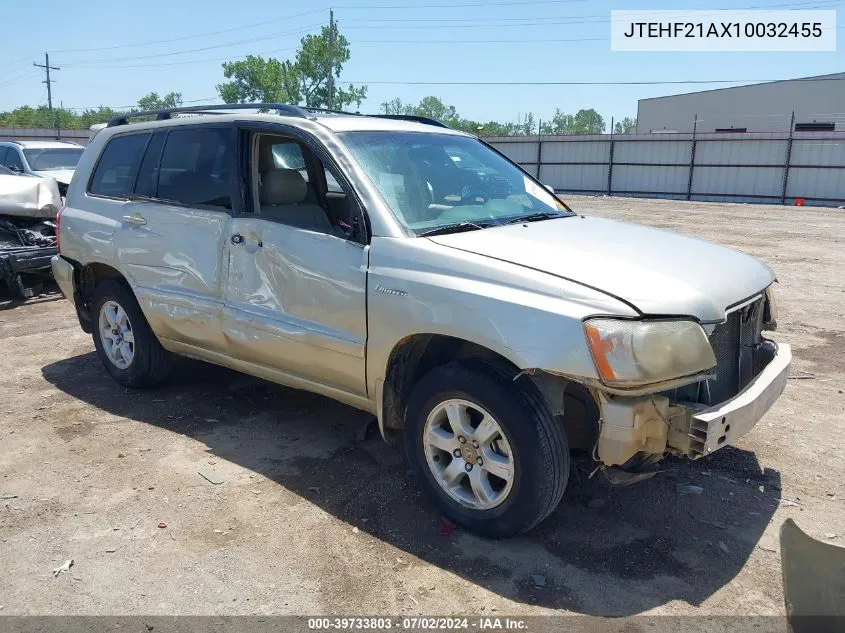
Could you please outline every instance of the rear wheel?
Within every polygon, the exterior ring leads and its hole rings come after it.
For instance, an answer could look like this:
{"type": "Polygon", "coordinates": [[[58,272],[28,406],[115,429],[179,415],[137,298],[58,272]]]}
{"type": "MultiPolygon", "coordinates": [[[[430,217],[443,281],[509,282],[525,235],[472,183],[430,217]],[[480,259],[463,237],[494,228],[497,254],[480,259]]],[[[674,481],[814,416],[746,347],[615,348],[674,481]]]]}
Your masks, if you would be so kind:
{"type": "Polygon", "coordinates": [[[529,530],[551,513],[560,501],[568,479],[569,456],[565,433],[533,390],[521,387],[496,367],[478,362],[452,363],[432,370],[414,389],[408,403],[405,430],[405,446],[411,468],[439,510],[456,523],[474,532],[491,537],[506,537],[529,530]]]}
{"type": "Polygon", "coordinates": [[[171,356],[160,344],[150,328],[134,295],[124,282],[114,279],[110,279],[101,283],[95,291],[92,303],[92,320],[95,325],[92,335],[97,353],[106,371],[119,383],[127,387],[139,387],[152,386],[165,379],[169,371],[171,356]]]}

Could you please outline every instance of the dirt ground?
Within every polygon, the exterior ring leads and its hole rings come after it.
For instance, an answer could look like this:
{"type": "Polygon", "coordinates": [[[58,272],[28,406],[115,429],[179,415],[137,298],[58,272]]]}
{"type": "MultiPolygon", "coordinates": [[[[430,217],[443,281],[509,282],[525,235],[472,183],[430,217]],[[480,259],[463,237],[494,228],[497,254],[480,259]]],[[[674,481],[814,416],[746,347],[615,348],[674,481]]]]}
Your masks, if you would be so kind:
{"type": "Polygon", "coordinates": [[[792,343],[795,360],[787,391],[757,427],[737,444],[699,461],[665,460],[665,472],[632,488],[611,488],[597,479],[573,479],[559,510],[528,536],[492,543],[459,530],[441,536],[439,518],[408,475],[395,439],[354,441],[367,416],[341,404],[194,361],[181,361],[168,384],[152,391],[124,391],[106,375],[66,301],[58,299],[6,304],[0,312],[0,599],[3,614],[531,614],[556,612],[598,615],[663,614],[783,614],[778,529],[788,516],[813,535],[845,543],[845,283],[845,211],[626,199],[570,198],[576,211],[663,227],[727,244],[759,257],[775,268],[781,283],[778,340],[792,343]],[[703,486],[702,495],[677,495],[675,485],[688,482],[703,486]],[[197,473],[211,469],[224,483],[212,484],[197,473]],[[51,571],[72,558],[71,569],[55,578],[51,571]],[[545,577],[546,587],[535,587],[534,574],[545,577]]]}

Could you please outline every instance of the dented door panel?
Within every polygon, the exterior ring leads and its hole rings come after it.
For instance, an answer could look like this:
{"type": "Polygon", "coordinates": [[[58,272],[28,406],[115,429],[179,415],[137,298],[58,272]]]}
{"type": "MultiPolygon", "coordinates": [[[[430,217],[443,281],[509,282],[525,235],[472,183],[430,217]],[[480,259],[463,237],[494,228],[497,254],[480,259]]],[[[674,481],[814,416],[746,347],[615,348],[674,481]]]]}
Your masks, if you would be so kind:
{"type": "Polygon", "coordinates": [[[224,329],[230,354],[237,359],[272,368],[361,395],[365,394],[366,292],[366,248],[334,236],[255,218],[234,218],[231,224],[224,318],[224,329]]]}
{"type": "Polygon", "coordinates": [[[222,324],[224,265],[223,252],[224,238],[228,233],[229,214],[225,212],[191,208],[161,203],[131,201],[122,204],[122,221],[115,235],[115,253],[123,271],[132,278],[137,297],[154,332],[161,338],[215,350],[223,350],[226,342],[221,329],[222,324]]]}

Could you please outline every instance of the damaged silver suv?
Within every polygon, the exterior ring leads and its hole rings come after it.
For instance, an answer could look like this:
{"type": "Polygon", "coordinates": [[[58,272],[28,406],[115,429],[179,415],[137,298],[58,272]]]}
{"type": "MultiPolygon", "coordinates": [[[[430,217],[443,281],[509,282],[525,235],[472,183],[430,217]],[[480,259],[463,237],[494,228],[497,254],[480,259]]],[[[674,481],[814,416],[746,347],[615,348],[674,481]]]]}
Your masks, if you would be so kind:
{"type": "Polygon", "coordinates": [[[565,491],[572,455],[578,450],[606,468],[630,471],[670,454],[697,459],[738,439],[756,424],[784,389],[791,357],[789,347],[764,338],[761,331],[775,329],[774,273],[754,258],[710,243],[636,225],[577,215],[525,171],[477,138],[416,117],[363,116],[269,104],[186,108],[146,114],[142,123],[116,118],[93,138],[79,163],[59,220],[60,254],[53,259],[53,271],[65,296],[74,303],[83,330],[90,332],[105,369],[124,387],[152,386],[165,379],[174,353],[202,359],[282,384],[322,394],[375,414],[381,429],[402,429],[409,466],[438,509],[457,523],[485,536],[502,537],[529,530],[553,511],[565,491]]]}

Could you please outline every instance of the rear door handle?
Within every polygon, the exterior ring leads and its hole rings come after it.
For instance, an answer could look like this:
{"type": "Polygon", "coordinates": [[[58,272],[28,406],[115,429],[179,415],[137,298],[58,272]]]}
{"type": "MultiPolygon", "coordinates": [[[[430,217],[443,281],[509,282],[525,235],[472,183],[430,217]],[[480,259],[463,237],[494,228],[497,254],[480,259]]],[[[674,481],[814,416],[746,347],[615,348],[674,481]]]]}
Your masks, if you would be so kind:
{"type": "Polygon", "coordinates": [[[138,214],[128,215],[123,216],[123,222],[130,225],[135,226],[142,226],[147,224],[147,220],[138,214]]]}
{"type": "MultiPolygon", "coordinates": [[[[233,245],[241,245],[247,243],[247,238],[240,234],[235,234],[231,236],[230,240],[233,245]]],[[[249,245],[250,244],[259,248],[263,247],[263,242],[259,239],[250,239],[249,245]]]]}

